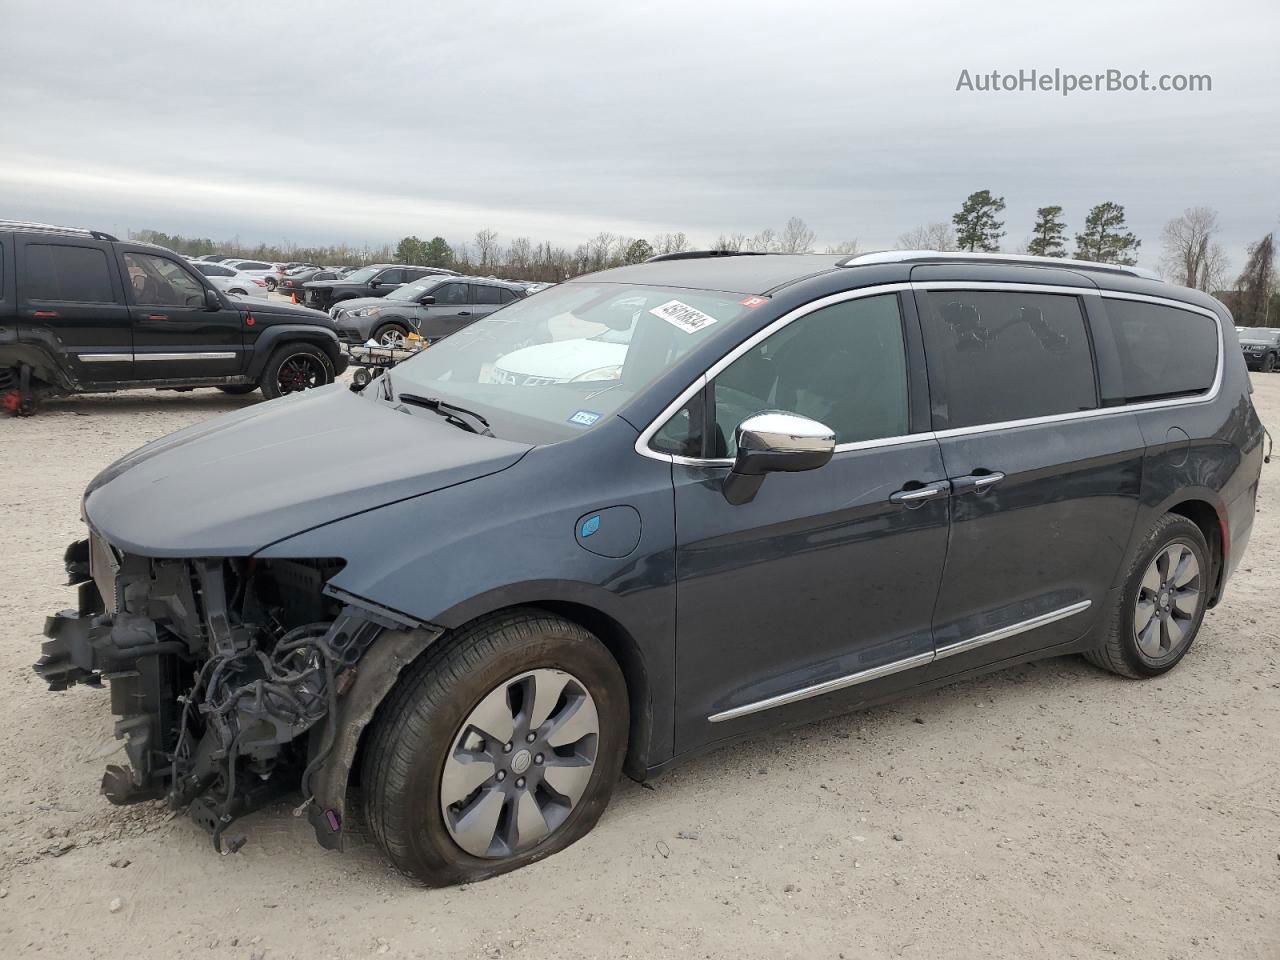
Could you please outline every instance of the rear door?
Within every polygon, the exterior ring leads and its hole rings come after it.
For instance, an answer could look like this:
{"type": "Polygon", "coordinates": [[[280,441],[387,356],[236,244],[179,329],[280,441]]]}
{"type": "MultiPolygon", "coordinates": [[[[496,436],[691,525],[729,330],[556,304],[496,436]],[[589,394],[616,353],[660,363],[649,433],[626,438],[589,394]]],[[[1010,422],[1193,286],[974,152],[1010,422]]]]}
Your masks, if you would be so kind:
{"type": "Polygon", "coordinates": [[[18,281],[16,288],[19,321],[26,327],[24,338],[41,343],[65,365],[69,375],[79,382],[88,384],[131,380],[133,369],[133,348],[129,313],[110,243],[89,238],[15,235],[18,281]]]}
{"type": "Polygon", "coordinates": [[[947,673],[1075,640],[1099,617],[1127,546],[1139,503],[1144,444],[1135,415],[1101,408],[1094,355],[1091,315],[1101,324],[1096,288],[928,282],[915,284],[925,342],[934,426],[951,489],[952,530],[934,620],[938,662],[929,673],[947,673]]]}
{"type": "Polygon", "coordinates": [[[205,286],[180,258],[150,249],[123,248],[118,251],[119,261],[129,284],[129,307],[133,320],[136,381],[214,378],[239,374],[244,369],[245,352],[240,311],[224,301],[216,311],[206,306],[205,286]]]}
{"type": "Polygon", "coordinates": [[[505,290],[495,285],[474,283],[470,285],[473,303],[471,307],[472,321],[489,315],[499,308],[504,301],[502,295],[505,290]]]}

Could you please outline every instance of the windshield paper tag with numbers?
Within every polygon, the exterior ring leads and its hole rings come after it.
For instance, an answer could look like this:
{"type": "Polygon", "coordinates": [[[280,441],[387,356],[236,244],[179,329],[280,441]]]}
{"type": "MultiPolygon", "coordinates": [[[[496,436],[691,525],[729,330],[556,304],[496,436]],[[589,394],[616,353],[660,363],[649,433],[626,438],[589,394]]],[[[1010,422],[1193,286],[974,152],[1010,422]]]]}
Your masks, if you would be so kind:
{"type": "Polygon", "coordinates": [[[666,321],[686,333],[692,334],[716,322],[715,318],[693,307],[678,300],[671,300],[657,307],[650,309],[650,313],[666,321]]]}

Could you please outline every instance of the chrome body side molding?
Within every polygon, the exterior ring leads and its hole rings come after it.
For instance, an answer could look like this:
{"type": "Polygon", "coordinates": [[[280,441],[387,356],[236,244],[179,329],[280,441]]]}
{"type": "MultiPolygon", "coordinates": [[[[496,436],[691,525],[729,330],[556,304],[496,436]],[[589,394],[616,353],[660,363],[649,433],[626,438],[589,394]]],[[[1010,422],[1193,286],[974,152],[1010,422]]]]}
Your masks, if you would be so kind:
{"type": "Polygon", "coordinates": [[[830,693],[934,662],[957,654],[966,652],[1067,618],[1089,609],[1092,601],[1084,600],[1056,610],[928,652],[764,699],[710,715],[707,720],[715,724],[830,693]]]}

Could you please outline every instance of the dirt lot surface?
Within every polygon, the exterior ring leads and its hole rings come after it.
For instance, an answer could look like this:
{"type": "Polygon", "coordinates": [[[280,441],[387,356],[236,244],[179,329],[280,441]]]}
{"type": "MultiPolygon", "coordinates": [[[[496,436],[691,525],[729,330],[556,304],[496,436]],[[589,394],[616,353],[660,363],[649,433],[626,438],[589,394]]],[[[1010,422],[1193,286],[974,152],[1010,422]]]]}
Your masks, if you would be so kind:
{"type": "MultiPolygon", "coordinates": [[[[1280,461],[1264,468],[1260,511],[1249,552],[1222,605],[1209,615],[1195,648],[1174,672],[1150,683],[1120,680],[1067,657],[1024,666],[877,709],[732,747],[682,766],[648,789],[624,780],[598,829],[570,850],[523,871],[464,889],[422,890],[386,869],[375,846],[359,839],[346,854],[324,852],[284,806],[251,817],[249,844],[238,855],[218,856],[197,826],[153,804],[113,809],[97,792],[105,755],[112,747],[106,692],[83,688],[52,695],[31,671],[45,614],[73,604],[61,567],[61,549],[84,533],[77,514],[80,491],[100,467],[143,442],[256,399],[197,393],[137,394],[52,402],[38,418],[0,421],[0,497],[5,565],[0,600],[0,957],[551,957],[1058,958],[1280,958],[1280,627],[1274,613],[1280,577],[1280,461]]],[[[1280,428],[1280,375],[1253,375],[1263,420],[1280,428]]]]}

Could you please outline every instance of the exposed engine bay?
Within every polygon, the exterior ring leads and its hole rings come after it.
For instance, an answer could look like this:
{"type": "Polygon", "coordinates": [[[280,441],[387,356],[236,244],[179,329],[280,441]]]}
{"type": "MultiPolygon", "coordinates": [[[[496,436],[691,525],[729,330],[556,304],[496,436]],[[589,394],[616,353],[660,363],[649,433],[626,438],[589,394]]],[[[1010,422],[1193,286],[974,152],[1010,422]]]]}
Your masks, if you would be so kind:
{"type": "MultiPolygon", "coordinates": [[[[225,831],[239,816],[301,789],[302,809],[313,804],[313,779],[334,747],[340,700],[354,682],[359,661],[382,630],[403,625],[382,612],[353,605],[325,584],[344,565],[341,560],[259,560],[252,558],[155,559],[120,553],[97,534],[69,546],[65,558],[70,584],[79,587],[79,612],[67,610],[47,619],[41,658],[34,669],[57,691],[79,684],[109,687],[116,737],[123,740],[128,763],[107,766],[101,791],[114,804],[164,798],[173,809],[187,808],[223,851],[225,831]]],[[[310,809],[317,833],[339,831],[339,813],[310,809]]],[[[224,847],[237,850],[244,838],[226,838],[224,847]]]]}

